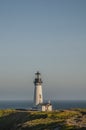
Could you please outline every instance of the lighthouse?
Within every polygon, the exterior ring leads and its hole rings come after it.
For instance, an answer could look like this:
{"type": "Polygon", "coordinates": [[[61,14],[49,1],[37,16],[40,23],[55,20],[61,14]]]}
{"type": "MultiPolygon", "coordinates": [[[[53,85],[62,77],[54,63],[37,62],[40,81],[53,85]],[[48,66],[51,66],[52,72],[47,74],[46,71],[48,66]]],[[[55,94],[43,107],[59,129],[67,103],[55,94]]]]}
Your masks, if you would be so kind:
{"type": "Polygon", "coordinates": [[[41,77],[40,78],[41,75],[38,71],[36,74],[35,72],[35,77],[36,75],[34,82],[34,87],[35,85],[34,90],[34,105],[36,106],[42,104],[43,102],[42,88],[42,82],[43,84],[41,77]]]}

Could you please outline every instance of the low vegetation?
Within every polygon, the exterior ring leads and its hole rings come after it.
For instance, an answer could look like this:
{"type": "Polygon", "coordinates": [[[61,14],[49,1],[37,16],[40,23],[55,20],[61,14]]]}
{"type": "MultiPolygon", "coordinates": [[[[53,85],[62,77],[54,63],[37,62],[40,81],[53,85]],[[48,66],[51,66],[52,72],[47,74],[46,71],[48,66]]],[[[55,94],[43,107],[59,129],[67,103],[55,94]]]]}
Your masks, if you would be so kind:
{"type": "Polygon", "coordinates": [[[48,112],[33,111],[17,110],[8,109],[6,110],[0,110],[0,130],[28,130],[26,129],[31,130],[86,130],[86,109],[75,109],[67,110],[63,110],[48,112]]]}
{"type": "Polygon", "coordinates": [[[6,116],[12,113],[17,112],[13,109],[7,109],[5,110],[0,110],[0,117],[6,116]]]}

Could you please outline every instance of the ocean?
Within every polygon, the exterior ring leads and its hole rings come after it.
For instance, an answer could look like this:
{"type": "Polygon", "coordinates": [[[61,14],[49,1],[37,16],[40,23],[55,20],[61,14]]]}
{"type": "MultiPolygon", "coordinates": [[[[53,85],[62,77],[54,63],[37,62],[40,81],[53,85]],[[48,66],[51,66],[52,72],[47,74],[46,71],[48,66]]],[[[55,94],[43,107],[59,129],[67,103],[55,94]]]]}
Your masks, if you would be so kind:
{"type": "MultiPolygon", "coordinates": [[[[8,108],[15,109],[31,109],[33,106],[33,102],[28,100],[24,100],[26,101],[0,101],[0,109],[10,109],[8,108]]],[[[51,103],[53,107],[53,109],[64,109],[79,108],[86,108],[86,101],[60,101],[56,100],[58,101],[51,101],[51,103]]]]}

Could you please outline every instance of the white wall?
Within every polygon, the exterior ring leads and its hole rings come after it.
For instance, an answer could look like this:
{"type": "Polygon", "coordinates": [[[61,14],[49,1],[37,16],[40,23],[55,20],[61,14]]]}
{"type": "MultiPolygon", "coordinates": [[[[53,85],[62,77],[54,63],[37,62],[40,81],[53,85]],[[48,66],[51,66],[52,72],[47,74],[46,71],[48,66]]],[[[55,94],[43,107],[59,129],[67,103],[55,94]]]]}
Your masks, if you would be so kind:
{"type": "Polygon", "coordinates": [[[52,105],[42,105],[42,111],[52,111],[52,105]]]}
{"type": "Polygon", "coordinates": [[[34,105],[39,105],[37,104],[43,103],[43,97],[42,90],[42,86],[40,85],[36,85],[34,89],[34,105]]]}

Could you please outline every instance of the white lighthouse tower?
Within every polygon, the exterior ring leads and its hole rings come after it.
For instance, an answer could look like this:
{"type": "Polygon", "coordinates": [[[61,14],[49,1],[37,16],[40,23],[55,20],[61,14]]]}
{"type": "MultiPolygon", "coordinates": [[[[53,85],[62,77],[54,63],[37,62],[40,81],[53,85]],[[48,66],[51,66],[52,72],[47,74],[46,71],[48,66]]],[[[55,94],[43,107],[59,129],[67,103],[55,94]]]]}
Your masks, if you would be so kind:
{"type": "Polygon", "coordinates": [[[42,104],[43,102],[42,88],[42,81],[40,77],[41,74],[38,72],[34,74],[36,75],[34,82],[35,87],[34,90],[34,105],[36,106],[42,104]]]}

